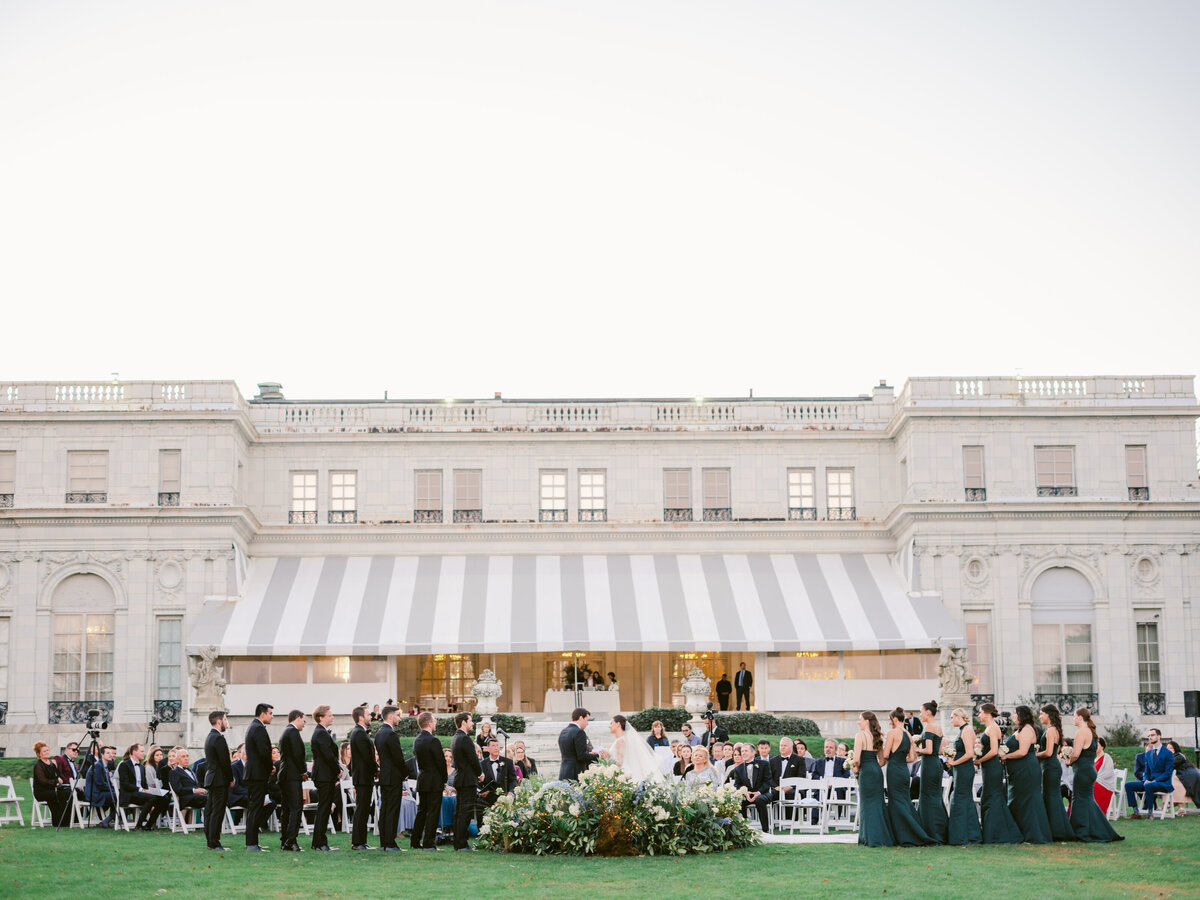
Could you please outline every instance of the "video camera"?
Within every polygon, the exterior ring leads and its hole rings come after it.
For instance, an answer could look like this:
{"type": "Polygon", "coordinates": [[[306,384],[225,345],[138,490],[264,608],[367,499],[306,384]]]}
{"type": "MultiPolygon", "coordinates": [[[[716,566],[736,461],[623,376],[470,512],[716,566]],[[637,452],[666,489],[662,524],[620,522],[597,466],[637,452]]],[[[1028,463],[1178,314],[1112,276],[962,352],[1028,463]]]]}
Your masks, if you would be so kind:
{"type": "Polygon", "coordinates": [[[701,719],[707,722],[711,722],[715,721],[715,716],[714,705],[710,700],[707,704],[706,710],[701,715],[701,719]]]}
{"type": "Polygon", "coordinates": [[[108,728],[108,721],[103,721],[101,709],[91,709],[87,711],[87,720],[85,728],[89,737],[93,740],[98,740],[100,736],[100,731],[108,728]]]}

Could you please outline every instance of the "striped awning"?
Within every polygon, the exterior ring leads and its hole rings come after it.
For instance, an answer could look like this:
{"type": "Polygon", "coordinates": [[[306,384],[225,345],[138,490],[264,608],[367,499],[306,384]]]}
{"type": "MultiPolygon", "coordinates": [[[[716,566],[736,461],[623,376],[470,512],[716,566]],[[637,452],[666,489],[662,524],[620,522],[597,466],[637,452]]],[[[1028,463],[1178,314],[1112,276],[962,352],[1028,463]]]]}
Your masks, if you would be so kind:
{"type": "Polygon", "coordinates": [[[913,594],[883,554],[713,554],[689,554],[352,556],[253,558],[240,599],[206,603],[188,639],[189,653],[213,644],[225,655],[403,655],[452,652],[613,651],[810,651],[932,648],[940,641],[962,644],[961,629],[952,622],[937,595],[913,594]]]}

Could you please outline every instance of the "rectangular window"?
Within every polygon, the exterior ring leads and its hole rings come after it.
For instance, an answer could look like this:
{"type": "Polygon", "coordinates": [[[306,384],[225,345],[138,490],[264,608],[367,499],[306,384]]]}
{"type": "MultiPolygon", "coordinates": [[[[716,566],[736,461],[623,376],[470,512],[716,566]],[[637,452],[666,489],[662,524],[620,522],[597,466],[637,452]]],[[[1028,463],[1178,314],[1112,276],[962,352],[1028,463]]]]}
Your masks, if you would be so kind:
{"type": "Polygon", "coordinates": [[[664,469],[664,521],[692,521],[693,517],[690,484],[691,469],[664,469]]]}
{"type": "Polygon", "coordinates": [[[454,523],[479,523],[483,522],[482,515],[481,486],[482,477],[480,470],[454,470],[455,487],[454,510],[453,519],[454,523]]]}
{"type": "Polygon", "coordinates": [[[416,470],[415,475],[415,493],[414,522],[419,523],[441,523],[443,519],[443,505],[442,490],[443,474],[441,470],[416,470]]]}
{"type": "Polygon", "coordinates": [[[308,682],[308,657],[262,657],[248,656],[244,657],[223,658],[217,662],[226,668],[229,684],[304,684],[308,682]]]}
{"type": "Polygon", "coordinates": [[[1037,493],[1038,497],[1077,496],[1074,472],[1074,446],[1046,446],[1035,448],[1035,469],[1037,493]]]}
{"type": "Polygon", "coordinates": [[[802,520],[815,521],[817,517],[817,511],[815,499],[815,469],[788,469],[788,519],[793,520],[802,520]]]}
{"type": "Polygon", "coordinates": [[[1040,695],[1070,694],[1076,696],[1091,694],[1094,686],[1091,641],[1091,624],[1038,624],[1033,626],[1035,694],[1040,695]]]}
{"type": "Polygon", "coordinates": [[[540,474],[540,497],[539,520],[543,522],[566,522],[568,518],[566,482],[567,474],[565,470],[542,470],[540,474]]]}
{"type": "Polygon", "coordinates": [[[158,506],[179,506],[181,489],[181,450],[159,450],[159,481],[158,506]]]}
{"type": "Polygon", "coordinates": [[[840,660],[838,652],[814,651],[798,651],[796,652],[768,652],[767,667],[767,677],[773,680],[795,680],[828,681],[840,679],[840,660]]]}
{"type": "Polygon", "coordinates": [[[108,455],[107,451],[68,451],[68,488],[66,496],[66,503],[107,503],[107,467],[108,455]]]}
{"type": "Polygon", "coordinates": [[[1159,653],[1158,626],[1156,622],[1149,621],[1136,623],[1139,687],[1139,693],[1158,693],[1162,691],[1159,653]]]}
{"type": "Polygon", "coordinates": [[[1129,500],[1150,500],[1146,464],[1146,447],[1142,445],[1127,445],[1125,449],[1126,457],[1127,481],[1129,500]]]}
{"type": "Polygon", "coordinates": [[[14,505],[15,487],[15,451],[0,451],[0,508],[9,508],[14,505]]]}
{"type": "Polygon", "coordinates": [[[856,516],[853,488],[853,469],[827,469],[827,507],[829,520],[854,520],[856,516]]]}
{"type": "Polygon", "coordinates": [[[967,501],[986,501],[986,491],[984,467],[984,448],[980,446],[963,446],[963,457],[965,497],[967,501]]]}
{"type": "Polygon", "coordinates": [[[971,694],[994,694],[992,671],[992,653],[990,633],[991,612],[966,612],[965,617],[965,627],[969,658],[973,679],[971,686],[971,694]]]}
{"type": "Polygon", "coordinates": [[[291,508],[289,512],[289,523],[296,524],[317,524],[317,471],[297,471],[291,473],[292,494],[291,499],[291,508]]]}
{"type": "Polygon", "coordinates": [[[313,657],[313,684],[362,683],[375,684],[387,682],[387,657],[334,656],[336,657],[313,657]]]}
{"type": "Polygon", "coordinates": [[[579,474],[579,522],[601,522],[607,520],[606,492],[606,472],[602,470],[581,470],[579,474]]]}
{"type": "Polygon", "coordinates": [[[51,692],[51,701],[113,700],[114,635],[114,615],[78,615],[54,615],[53,654],[53,670],[51,692]]]}
{"type": "Polygon", "coordinates": [[[726,468],[706,468],[702,470],[703,514],[703,521],[732,521],[730,488],[730,470],[726,468]]]}
{"type": "Polygon", "coordinates": [[[357,522],[357,492],[356,488],[357,476],[356,471],[330,471],[330,507],[328,516],[330,524],[351,524],[357,522]]]}
{"type": "Polygon", "coordinates": [[[157,700],[181,700],[182,646],[182,619],[175,617],[158,619],[157,688],[157,700]]]}

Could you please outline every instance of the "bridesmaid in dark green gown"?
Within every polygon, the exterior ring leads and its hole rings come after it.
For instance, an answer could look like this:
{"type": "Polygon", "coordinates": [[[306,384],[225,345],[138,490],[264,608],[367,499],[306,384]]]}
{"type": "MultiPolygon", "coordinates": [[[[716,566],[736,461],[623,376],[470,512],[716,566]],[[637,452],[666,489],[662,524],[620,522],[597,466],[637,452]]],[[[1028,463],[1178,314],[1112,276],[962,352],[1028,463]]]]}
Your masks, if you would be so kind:
{"type": "Polygon", "coordinates": [[[952,845],[973,845],[981,843],[982,835],[973,795],[975,767],[974,763],[975,733],[965,710],[955,709],[951,715],[951,723],[960,730],[954,745],[954,755],[947,760],[953,776],[953,784],[948,825],[948,843],[952,845]]]}
{"type": "Polygon", "coordinates": [[[920,717],[924,727],[923,733],[917,740],[917,753],[921,755],[920,782],[918,817],[926,833],[939,845],[947,843],[948,819],[943,797],[943,763],[940,755],[943,738],[942,730],[936,721],[937,701],[930,701],[923,704],[920,717]]]}
{"type": "Polygon", "coordinates": [[[1058,754],[1062,747],[1061,714],[1055,705],[1045,705],[1039,712],[1039,719],[1044,728],[1042,737],[1039,742],[1037,754],[1042,770],[1042,794],[1053,841],[1071,841],[1076,840],[1062,800],[1062,769],[1058,754]]]}
{"type": "Polygon", "coordinates": [[[980,738],[981,756],[975,758],[975,764],[981,769],[983,782],[981,796],[981,825],[984,844],[1016,844],[1022,841],[1022,835],[1007,806],[1003,783],[1003,769],[998,753],[1002,738],[999,727],[995,722],[998,711],[994,704],[984,703],[978,715],[985,725],[985,732],[980,738]]]}
{"type": "Polygon", "coordinates": [[[883,774],[878,761],[878,750],[882,744],[881,730],[877,718],[873,712],[867,711],[860,716],[858,733],[855,738],[852,756],[852,764],[858,773],[859,817],[858,844],[874,847],[894,847],[893,834],[885,811],[883,774]]]}
{"type": "Polygon", "coordinates": [[[1004,758],[1009,784],[1009,808],[1022,834],[1024,842],[1035,844],[1049,843],[1052,838],[1045,806],[1042,797],[1042,772],[1035,755],[1037,736],[1031,708],[1022,704],[1015,709],[1017,723],[1015,732],[1006,742],[1009,751],[1004,758]]]}
{"type": "Polygon", "coordinates": [[[916,816],[911,800],[911,779],[907,764],[912,741],[903,726],[904,708],[897,708],[890,714],[891,728],[884,740],[881,757],[886,763],[886,774],[888,794],[887,813],[896,846],[921,846],[933,843],[916,816]]]}
{"type": "Polygon", "coordinates": [[[1075,713],[1074,722],[1078,730],[1074,739],[1070,764],[1074,769],[1073,793],[1070,822],[1077,840],[1087,842],[1109,842],[1125,840],[1113,828],[1095,801],[1094,792],[1096,777],[1095,759],[1097,736],[1088,708],[1081,708],[1075,713]]]}

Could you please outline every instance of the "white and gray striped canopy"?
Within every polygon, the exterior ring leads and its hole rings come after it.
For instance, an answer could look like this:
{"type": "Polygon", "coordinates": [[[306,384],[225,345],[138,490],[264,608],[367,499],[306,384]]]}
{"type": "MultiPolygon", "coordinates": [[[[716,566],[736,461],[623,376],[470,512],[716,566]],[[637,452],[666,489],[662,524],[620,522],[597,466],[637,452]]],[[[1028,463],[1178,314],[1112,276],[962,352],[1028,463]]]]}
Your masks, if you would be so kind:
{"type": "Polygon", "coordinates": [[[223,655],[366,655],[583,650],[608,651],[808,651],[931,648],[940,640],[961,644],[961,629],[952,622],[938,596],[911,594],[884,554],[716,554],[690,554],[346,556],[253,558],[241,598],[207,603],[188,639],[189,652],[214,644],[223,655]]]}

